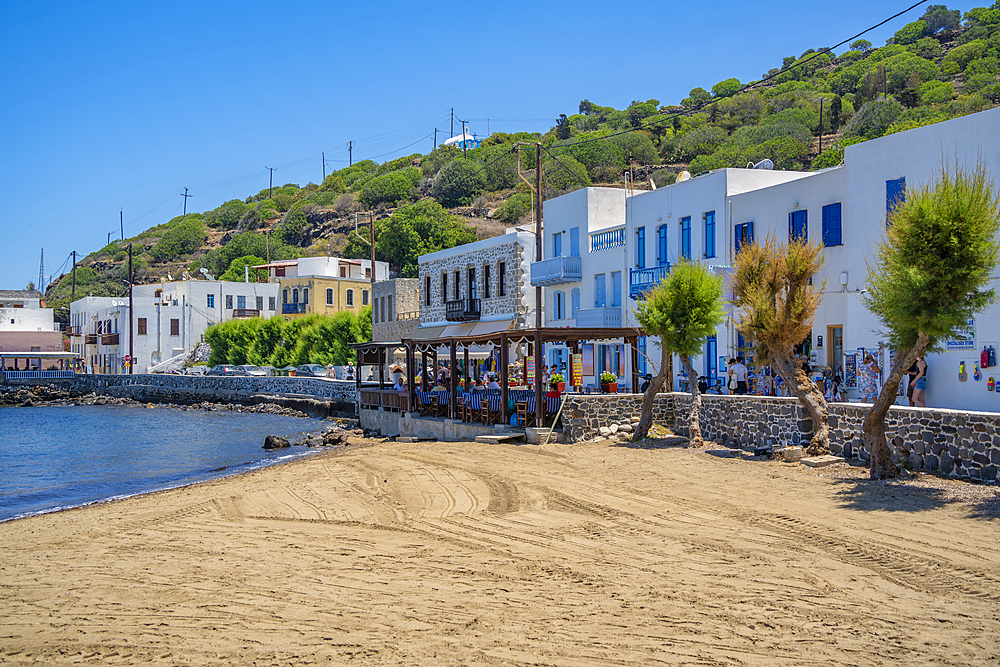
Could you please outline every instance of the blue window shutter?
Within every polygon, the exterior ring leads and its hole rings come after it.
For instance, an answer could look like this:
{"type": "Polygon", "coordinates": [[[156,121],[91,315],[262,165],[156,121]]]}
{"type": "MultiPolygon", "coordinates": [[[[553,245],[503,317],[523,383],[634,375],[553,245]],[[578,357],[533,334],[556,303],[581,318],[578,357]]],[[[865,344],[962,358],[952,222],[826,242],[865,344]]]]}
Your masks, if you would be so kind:
{"type": "Polygon", "coordinates": [[[715,247],[715,211],[705,213],[704,218],[705,227],[704,252],[706,258],[713,258],[716,256],[715,247]]]}
{"type": "Polygon", "coordinates": [[[682,257],[686,260],[691,260],[691,220],[689,216],[680,219],[680,249],[682,257]]]}
{"type": "Polygon", "coordinates": [[[595,308],[604,307],[606,303],[606,279],[605,274],[597,274],[595,277],[595,308]]]}
{"type": "Polygon", "coordinates": [[[795,218],[794,220],[795,212],[790,212],[788,216],[788,237],[789,241],[794,240],[795,236],[795,218]]]}
{"type": "Polygon", "coordinates": [[[622,279],[621,281],[622,274],[619,270],[611,273],[612,279],[612,298],[611,307],[620,307],[621,305],[622,279]]]}
{"type": "Polygon", "coordinates": [[[571,309],[572,307],[571,318],[576,319],[577,311],[580,310],[581,292],[579,288],[574,288],[571,293],[571,309]]]}
{"type": "Polygon", "coordinates": [[[800,239],[806,240],[808,238],[807,221],[807,210],[801,210],[799,211],[794,211],[789,214],[789,241],[800,239]]]}
{"type": "Polygon", "coordinates": [[[753,245],[754,239],[754,224],[752,220],[747,223],[748,229],[747,242],[753,245]]]}
{"type": "Polygon", "coordinates": [[[645,227],[639,227],[636,232],[637,239],[636,246],[636,268],[639,269],[645,268],[645,227]]]}
{"type": "Polygon", "coordinates": [[[658,229],[658,245],[657,258],[658,266],[665,266],[669,264],[668,257],[667,230],[667,225],[661,225],[658,229]]]}
{"type": "Polygon", "coordinates": [[[822,207],[822,222],[823,244],[828,247],[842,244],[841,203],[839,202],[822,207]]]}
{"type": "Polygon", "coordinates": [[[560,257],[562,254],[562,233],[557,233],[553,235],[553,257],[560,257]]]}
{"type": "Polygon", "coordinates": [[[717,339],[716,335],[711,335],[706,338],[705,355],[706,353],[705,368],[705,375],[709,378],[713,379],[717,377],[717,339]]]}
{"type": "Polygon", "coordinates": [[[579,227],[574,227],[570,229],[570,257],[580,257],[579,232],[579,227]]]}
{"type": "Polygon", "coordinates": [[[886,217],[888,226],[890,214],[905,200],[905,176],[897,179],[891,179],[886,181],[886,217]]]}

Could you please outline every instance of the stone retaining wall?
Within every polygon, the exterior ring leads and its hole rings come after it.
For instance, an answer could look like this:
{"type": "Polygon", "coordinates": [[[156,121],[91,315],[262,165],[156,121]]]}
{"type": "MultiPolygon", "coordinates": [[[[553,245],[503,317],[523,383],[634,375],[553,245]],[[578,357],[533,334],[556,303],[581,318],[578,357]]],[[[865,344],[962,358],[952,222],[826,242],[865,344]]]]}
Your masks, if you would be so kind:
{"type": "MultiPolygon", "coordinates": [[[[1000,413],[893,406],[886,418],[887,436],[895,462],[910,469],[937,472],[962,478],[996,480],[1000,471],[1000,413]]],[[[749,450],[757,446],[806,444],[813,426],[796,398],[704,395],[702,399],[701,427],[704,437],[721,445],[749,450]]],[[[567,436],[572,443],[597,436],[600,428],[635,421],[640,415],[641,395],[585,395],[568,397],[563,417],[567,436]]],[[[828,406],[832,454],[866,460],[870,457],[862,435],[862,423],[871,406],[852,403],[833,403],[828,406]]],[[[680,435],[688,435],[687,416],[691,398],[687,393],[659,394],[654,404],[654,423],[665,425],[680,435]]]]}

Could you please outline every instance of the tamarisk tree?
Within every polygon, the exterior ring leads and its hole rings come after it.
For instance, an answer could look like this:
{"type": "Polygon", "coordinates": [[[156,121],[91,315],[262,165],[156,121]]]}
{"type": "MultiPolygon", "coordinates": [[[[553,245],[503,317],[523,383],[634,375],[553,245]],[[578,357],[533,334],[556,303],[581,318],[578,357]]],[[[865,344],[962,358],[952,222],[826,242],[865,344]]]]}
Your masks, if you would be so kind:
{"type": "Polygon", "coordinates": [[[652,423],[652,410],[654,399],[670,372],[670,355],[674,352],[678,354],[690,382],[692,398],[689,417],[689,443],[694,446],[703,445],[703,439],[700,428],[700,414],[701,398],[698,386],[698,377],[689,358],[704,350],[706,337],[714,333],[725,317],[723,306],[722,279],[714,275],[703,265],[683,261],[671,269],[667,277],[649,293],[636,309],[636,316],[646,334],[660,336],[662,360],[659,372],[644,393],[640,421],[634,436],[636,440],[645,438],[652,423]]]}
{"type": "Polygon", "coordinates": [[[942,167],[938,181],[906,194],[906,198],[890,215],[884,239],[877,247],[875,258],[869,265],[869,288],[863,302],[881,321],[892,348],[897,350],[896,362],[863,424],[863,431],[870,455],[870,475],[872,479],[892,478],[899,474],[886,442],[885,418],[895,399],[902,376],[920,354],[939,350],[942,341],[952,337],[971,317],[995,300],[995,291],[987,286],[1000,254],[1000,202],[981,162],[971,171],[956,165],[952,173],[942,167]]]}
{"type": "Polygon", "coordinates": [[[778,245],[773,235],[768,235],[763,244],[744,244],[736,257],[733,281],[734,304],[741,310],[738,327],[752,347],[756,360],[765,361],[782,379],[800,401],[812,421],[813,431],[807,453],[813,455],[829,453],[828,405],[823,395],[797,362],[793,349],[809,337],[825,283],[820,285],[812,284],[812,279],[823,263],[822,246],[809,243],[803,239],[790,241],[787,245],[778,245]]]}

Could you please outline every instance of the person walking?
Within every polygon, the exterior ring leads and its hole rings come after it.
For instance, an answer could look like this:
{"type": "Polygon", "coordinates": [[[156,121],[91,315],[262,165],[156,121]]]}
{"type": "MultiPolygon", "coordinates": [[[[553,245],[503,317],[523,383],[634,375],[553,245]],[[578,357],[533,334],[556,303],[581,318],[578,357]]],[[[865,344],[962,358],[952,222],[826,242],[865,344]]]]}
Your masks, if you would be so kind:
{"type": "Polygon", "coordinates": [[[747,394],[748,386],[747,380],[748,370],[744,363],[744,358],[738,355],[735,360],[731,359],[728,372],[729,378],[730,393],[742,395],[747,394]],[[732,382],[735,378],[736,383],[735,390],[733,389],[732,382]]]}
{"type": "Polygon", "coordinates": [[[917,357],[915,364],[918,370],[916,377],[912,381],[913,393],[912,400],[915,406],[920,407],[926,407],[926,401],[925,394],[927,387],[927,373],[928,367],[923,355],[917,357]]]}
{"type": "Polygon", "coordinates": [[[859,386],[862,396],[862,402],[867,403],[874,403],[878,393],[878,380],[881,374],[881,368],[871,353],[866,353],[859,374],[859,386]]]}

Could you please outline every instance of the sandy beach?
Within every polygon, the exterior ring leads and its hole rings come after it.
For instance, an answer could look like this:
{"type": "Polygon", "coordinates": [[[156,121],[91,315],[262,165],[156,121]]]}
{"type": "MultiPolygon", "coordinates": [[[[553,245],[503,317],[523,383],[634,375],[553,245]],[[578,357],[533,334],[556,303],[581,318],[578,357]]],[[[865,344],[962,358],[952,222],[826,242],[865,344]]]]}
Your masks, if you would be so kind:
{"type": "Polygon", "coordinates": [[[302,665],[771,665],[998,664],[1000,653],[1000,521],[996,517],[995,489],[956,482],[874,484],[846,464],[815,470],[800,465],[721,458],[678,447],[638,447],[601,442],[574,445],[498,446],[469,443],[381,443],[187,488],[0,524],[0,664],[302,665]]]}

